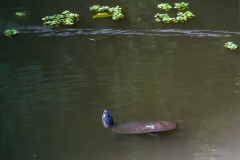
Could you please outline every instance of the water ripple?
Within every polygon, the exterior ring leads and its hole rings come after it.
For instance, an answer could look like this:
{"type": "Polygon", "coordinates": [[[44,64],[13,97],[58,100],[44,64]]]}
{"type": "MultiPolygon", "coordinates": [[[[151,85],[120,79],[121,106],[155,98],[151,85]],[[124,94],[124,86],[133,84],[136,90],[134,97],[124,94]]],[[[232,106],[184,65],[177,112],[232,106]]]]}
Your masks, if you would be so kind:
{"type": "Polygon", "coordinates": [[[131,30],[111,29],[88,29],[68,28],[60,29],[56,27],[36,26],[25,26],[23,27],[17,27],[16,29],[20,31],[20,33],[26,33],[24,34],[31,33],[38,33],[40,37],[41,36],[47,37],[58,36],[64,36],[85,35],[128,35],[149,36],[180,36],[199,37],[230,37],[234,35],[240,35],[240,32],[235,32],[220,30],[192,30],[172,29],[162,29],[142,30],[131,30]]]}

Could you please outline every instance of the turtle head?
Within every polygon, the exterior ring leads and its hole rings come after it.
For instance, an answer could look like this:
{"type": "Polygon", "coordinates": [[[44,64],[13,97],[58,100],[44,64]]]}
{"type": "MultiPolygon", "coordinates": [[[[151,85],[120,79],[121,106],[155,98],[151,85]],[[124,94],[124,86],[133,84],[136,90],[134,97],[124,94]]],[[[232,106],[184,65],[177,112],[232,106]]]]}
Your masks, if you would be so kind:
{"type": "Polygon", "coordinates": [[[104,127],[107,128],[112,127],[110,126],[114,125],[113,119],[109,112],[106,110],[104,110],[102,116],[102,122],[104,127]]]}

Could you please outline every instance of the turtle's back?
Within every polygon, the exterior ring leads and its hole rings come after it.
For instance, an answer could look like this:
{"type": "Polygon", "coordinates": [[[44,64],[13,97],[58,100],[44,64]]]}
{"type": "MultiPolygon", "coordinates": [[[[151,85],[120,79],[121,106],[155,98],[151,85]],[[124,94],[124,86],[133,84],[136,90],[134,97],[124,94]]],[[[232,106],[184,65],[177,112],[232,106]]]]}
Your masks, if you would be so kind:
{"type": "Polygon", "coordinates": [[[156,132],[172,130],[176,128],[176,124],[175,122],[167,121],[148,121],[144,122],[132,122],[121,124],[116,125],[112,126],[112,129],[114,133],[125,134],[139,134],[152,132],[156,132]]]}

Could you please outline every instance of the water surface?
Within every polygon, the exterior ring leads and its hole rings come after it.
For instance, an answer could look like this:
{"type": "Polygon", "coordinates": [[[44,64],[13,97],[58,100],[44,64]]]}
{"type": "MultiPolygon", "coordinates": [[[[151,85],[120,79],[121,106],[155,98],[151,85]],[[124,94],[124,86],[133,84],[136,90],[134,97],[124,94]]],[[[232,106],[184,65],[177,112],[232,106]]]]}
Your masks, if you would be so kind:
{"type": "MultiPolygon", "coordinates": [[[[207,160],[211,159],[222,160],[237,160],[239,156],[239,125],[240,63],[239,50],[231,51],[223,48],[224,43],[231,41],[239,45],[239,2],[235,0],[229,2],[213,0],[195,1],[189,0],[191,11],[197,16],[183,24],[167,24],[155,23],[153,17],[157,12],[163,13],[156,8],[158,1],[103,1],[99,2],[95,1],[47,1],[35,2],[29,1],[21,2],[13,0],[9,3],[4,2],[0,8],[0,31],[11,28],[19,29],[20,35],[10,39],[1,35],[0,62],[0,159],[7,160],[21,160],[36,159],[43,160],[109,159],[144,160],[148,159],[157,160],[167,159],[172,160],[178,159],[207,160]],[[131,121],[164,120],[175,121],[181,125],[174,131],[160,133],[161,139],[159,140],[147,135],[115,135],[103,127],[101,121],[101,115],[104,109],[108,109],[117,124],[131,121]],[[41,20],[44,16],[59,13],[66,9],[80,14],[82,19],[70,28],[62,27],[44,27],[41,20]],[[114,6],[118,5],[122,7],[125,15],[124,20],[116,22],[108,19],[91,19],[92,13],[88,11],[88,7],[96,4],[114,6]],[[18,10],[28,14],[24,19],[15,19],[14,15],[18,10]]],[[[176,1],[169,0],[172,6],[176,1]]],[[[175,15],[174,10],[170,14],[175,15]]]]}

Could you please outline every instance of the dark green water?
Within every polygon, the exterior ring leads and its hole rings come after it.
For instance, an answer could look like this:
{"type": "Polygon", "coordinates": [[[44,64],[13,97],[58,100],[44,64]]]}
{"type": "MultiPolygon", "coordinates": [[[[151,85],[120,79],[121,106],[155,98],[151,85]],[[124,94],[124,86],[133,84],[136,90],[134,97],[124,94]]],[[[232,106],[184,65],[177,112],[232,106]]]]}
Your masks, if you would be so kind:
{"type": "MultiPolygon", "coordinates": [[[[164,13],[156,8],[158,1],[132,1],[128,0],[116,1],[65,1],[61,0],[45,1],[28,1],[22,2],[13,0],[8,2],[3,2],[0,7],[0,30],[2,34],[5,29],[15,28],[21,31],[19,35],[10,39],[4,36],[0,36],[1,45],[0,52],[0,160],[66,160],[87,159],[144,160],[148,159],[157,160],[238,160],[240,156],[239,152],[240,142],[239,136],[240,132],[238,125],[240,121],[240,56],[239,49],[233,52],[222,47],[225,42],[232,41],[240,46],[239,34],[240,4],[237,0],[226,1],[212,0],[195,1],[189,0],[190,6],[189,10],[197,16],[183,24],[169,24],[155,23],[153,17],[157,12],[164,13]],[[103,109],[107,109],[113,116],[114,120],[118,123],[143,120],[171,120],[179,123],[180,127],[176,130],[160,134],[160,141],[148,135],[114,135],[102,126],[101,117],[103,109]],[[82,20],[77,22],[75,26],[68,28],[62,26],[53,28],[42,26],[41,18],[45,16],[60,13],[66,9],[81,15],[82,20]],[[123,8],[124,20],[116,22],[109,19],[92,19],[92,14],[87,8],[96,4],[114,6],[118,5],[123,8]],[[14,14],[18,11],[27,13],[26,17],[22,19],[15,19],[14,14]],[[98,39],[100,41],[92,41],[88,38],[98,39]]],[[[178,1],[168,0],[171,5],[178,1]]],[[[170,14],[176,14],[173,10],[170,14]]]]}

